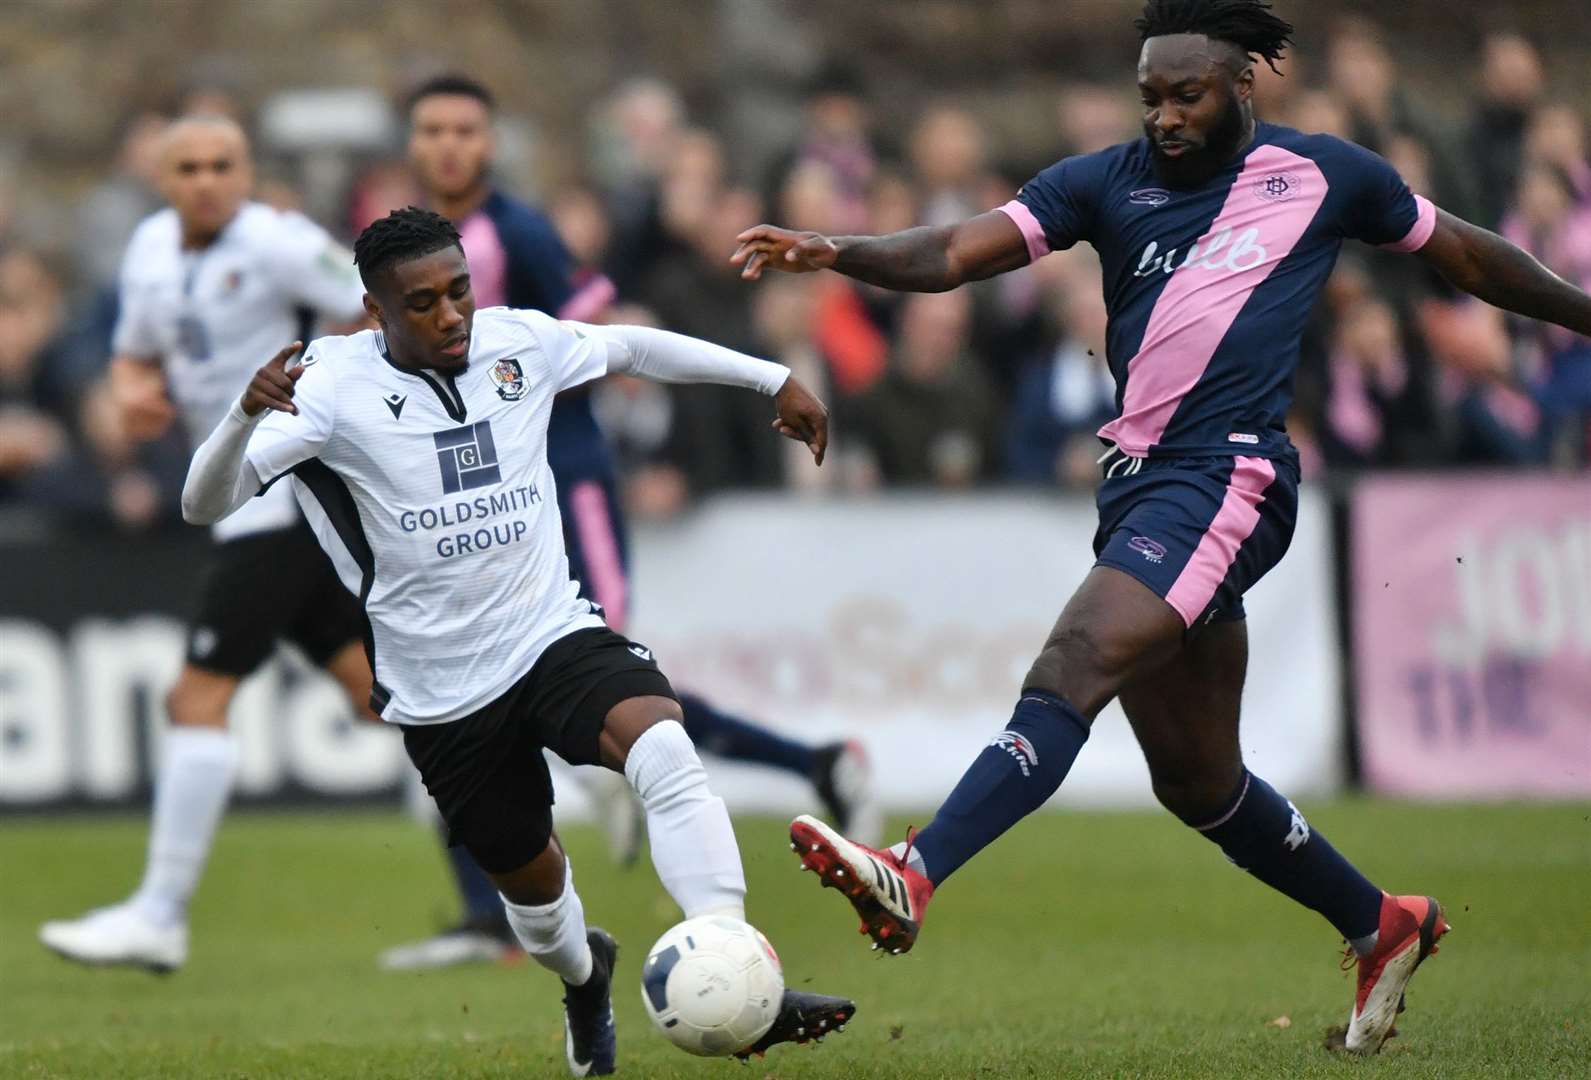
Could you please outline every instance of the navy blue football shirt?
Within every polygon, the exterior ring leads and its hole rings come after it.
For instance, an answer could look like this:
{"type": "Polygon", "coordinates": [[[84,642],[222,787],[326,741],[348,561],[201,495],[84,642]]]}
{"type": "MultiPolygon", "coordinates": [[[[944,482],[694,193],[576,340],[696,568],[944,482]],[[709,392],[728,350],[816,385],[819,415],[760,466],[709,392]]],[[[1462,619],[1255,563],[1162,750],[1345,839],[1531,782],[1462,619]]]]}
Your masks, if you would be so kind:
{"type": "Polygon", "coordinates": [[[1258,123],[1252,144],[1216,177],[1195,189],[1170,189],[1158,182],[1147,138],[1058,162],[1036,175],[1003,210],[1022,230],[1032,260],[1085,240],[1098,250],[1103,266],[1108,360],[1117,385],[1118,417],[1100,429],[1099,435],[1133,457],[1240,454],[1275,458],[1293,453],[1284,428],[1302,332],[1346,237],[1406,252],[1423,247],[1435,227],[1435,207],[1411,191],[1385,159],[1342,139],[1258,123]]]}

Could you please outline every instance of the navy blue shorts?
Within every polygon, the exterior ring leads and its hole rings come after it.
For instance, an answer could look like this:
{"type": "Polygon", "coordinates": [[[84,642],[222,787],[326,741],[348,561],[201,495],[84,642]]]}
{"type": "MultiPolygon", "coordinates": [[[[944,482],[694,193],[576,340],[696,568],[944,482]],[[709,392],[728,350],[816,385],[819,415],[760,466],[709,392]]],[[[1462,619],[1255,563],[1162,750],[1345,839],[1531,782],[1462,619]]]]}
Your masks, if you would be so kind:
{"type": "Polygon", "coordinates": [[[1242,456],[1193,458],[1133,459],[1115,451],[1103,463],[1107,474],[1096,495],[1100,523],[1093,543],[1097,563],[1130,574],[1168,602],[1190,628],[1208,622],[1244,619],[1243,595],[1281,560],[1290,543],[1297,519],[1298,467],[1293,460],[1242,456]]]}

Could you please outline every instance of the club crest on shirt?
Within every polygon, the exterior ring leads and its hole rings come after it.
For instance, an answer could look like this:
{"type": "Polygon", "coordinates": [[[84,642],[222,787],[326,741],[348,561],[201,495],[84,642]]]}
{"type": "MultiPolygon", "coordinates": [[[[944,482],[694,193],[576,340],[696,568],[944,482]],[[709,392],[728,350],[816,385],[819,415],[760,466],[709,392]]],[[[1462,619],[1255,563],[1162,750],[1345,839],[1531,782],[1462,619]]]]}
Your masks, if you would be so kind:
{"type": "Polygon", "coordinates": [[[1290,172],[1280,172],[1266,175],[1254,181],[1253,188],[1257,197],[1274,202],[1284,202],[1295,198],[1299,192],[1301,181],[1297,174],[1290,172]]]}
{"type": "Polygon", "coordinates": [[[528,388],[520,363],[517,359],[510,358],[496,361],[489,370],[489,375],[495,386],[498,394],[503,400],[516,401],[524,396],[528,388]]]}

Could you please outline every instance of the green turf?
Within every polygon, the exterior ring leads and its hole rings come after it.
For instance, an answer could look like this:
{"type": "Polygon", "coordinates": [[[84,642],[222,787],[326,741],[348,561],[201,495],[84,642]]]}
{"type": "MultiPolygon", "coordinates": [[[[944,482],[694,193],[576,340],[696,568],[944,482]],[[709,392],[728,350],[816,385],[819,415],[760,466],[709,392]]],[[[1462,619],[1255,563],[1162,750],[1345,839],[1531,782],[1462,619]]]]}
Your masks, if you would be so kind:
{"type": "MultiPolygon", "coordinates": [[[[1591,1073],[1591,806],[1429,808],[1346,800],[1310,808],[1312,823],[1392,889],[1437,893],[1458,929],[1414,983],[1399,1037],[1377,1061],[1345,1060],[1321,1048],[1323,1031],[1346,1016],[1352,984],[1335,969],[1337,940],[1325,924],[1232,869],[1212,847],[1160,814],[1054,814],[1032,819],[968,867],[936,900],[917,952],[898,959],[875,958],[839,897],[797,872],[777,821],[738,822],[752,889],[752,917],[777,943],[790,984],[847,993],[860,1003],[855,1025],[816,1048],[782,1048],[744,1074],[732,1063],[688,1059],[655,1035],[642,1013],[636,978],[641,952],[675,917],[647,865],[625,873],[606,863],[597,836],[578,828],[567,835],[589,917],[613,930],[623,944],[617,1000],[622,1072],[635,1077],[875,1077],[1585,1076],[1591,1073]]],[[[394,815],[237,814],[227,821],[193,913],[193,959],[170,977],[68,966],[35,943],[37,923],[118,897],[134,883],[142,855],[142,818],[0,821],[0,1077],[547,1077],[563,1075],[557,983],[532,965],[413,975],[381,974],[372,963],[378,948],[428,931],[450,908],[441,858],[420,827],[394,815]]]]}

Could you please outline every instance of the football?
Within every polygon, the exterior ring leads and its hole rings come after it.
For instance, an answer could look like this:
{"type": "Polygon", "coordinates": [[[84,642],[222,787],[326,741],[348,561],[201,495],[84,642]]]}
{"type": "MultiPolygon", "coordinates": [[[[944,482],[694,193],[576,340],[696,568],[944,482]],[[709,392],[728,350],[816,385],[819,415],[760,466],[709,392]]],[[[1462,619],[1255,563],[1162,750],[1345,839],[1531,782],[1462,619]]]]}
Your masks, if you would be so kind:
{"type": "Polygon", "coordinates": [[[649,1016],[667,1039],[686,1052],[701,1056],[728,1056],[751,1046],[767,1032],[779,1013],[784,991],[783,972],[776,953],[762,933],[745,922],[725,916],[707,916],[684,921],[663,934],[648,953],[642,971],[642,998],[649,1016]]]}

